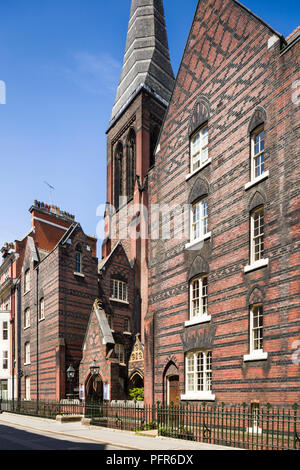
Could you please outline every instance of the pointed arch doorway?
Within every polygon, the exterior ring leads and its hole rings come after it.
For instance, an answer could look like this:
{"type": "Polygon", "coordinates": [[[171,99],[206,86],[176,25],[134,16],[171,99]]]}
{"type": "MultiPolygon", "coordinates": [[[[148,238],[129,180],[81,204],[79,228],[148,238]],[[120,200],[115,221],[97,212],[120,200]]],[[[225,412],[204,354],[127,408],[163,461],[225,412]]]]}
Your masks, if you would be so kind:
{"type": "Polygon", "coordinates": [[[103,383],[101,378],[99,374],[95,375],[89,374],[88,378],[87,378],[85,386],[86,395],[86,401],[89,402],[102,402],[103,400],[103,383]]]}

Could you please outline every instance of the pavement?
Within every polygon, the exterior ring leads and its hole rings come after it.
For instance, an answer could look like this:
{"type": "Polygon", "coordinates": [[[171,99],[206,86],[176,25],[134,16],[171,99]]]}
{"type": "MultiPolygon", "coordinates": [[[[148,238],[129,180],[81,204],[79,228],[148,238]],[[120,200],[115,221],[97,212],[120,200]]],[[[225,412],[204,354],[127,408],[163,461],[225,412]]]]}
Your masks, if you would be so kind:
{"type": "Polygon", "coordinates": [[[211,450],[215,451],[220,450],[232,450],[235,448],[181,440],[163,437],[141,436],[133,432],[110,429],[101,427],[81,424],[81,422],[60,422],[43,418],[25,416],[3,412],[0,416],[0,426],[6,426],[27,431],[36,434],[40,434],[54,437],[58,439],[67,439],[69,438],[79,440],[82,442],[101,444],[107,450],[111,447],[120,450],[143,450],[148,451],[157,450],[176,451],[181,450],[188,451],[211,450]]]}

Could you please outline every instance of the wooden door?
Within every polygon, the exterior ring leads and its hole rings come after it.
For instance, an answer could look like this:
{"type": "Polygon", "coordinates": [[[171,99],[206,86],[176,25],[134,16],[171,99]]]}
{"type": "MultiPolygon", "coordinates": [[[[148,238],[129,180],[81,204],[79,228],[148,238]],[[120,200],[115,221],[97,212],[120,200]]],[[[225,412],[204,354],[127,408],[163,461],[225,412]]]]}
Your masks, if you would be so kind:
{"type": "Polygon", "coordinates": [[[174,406],[178,406],[180,398],[179,397],[179,376],[172,376],[168,378],[168,382],[169,392],[168,396],[169,400],[168,401],[170,405],[173,401],[173,404],[174,406]]]}

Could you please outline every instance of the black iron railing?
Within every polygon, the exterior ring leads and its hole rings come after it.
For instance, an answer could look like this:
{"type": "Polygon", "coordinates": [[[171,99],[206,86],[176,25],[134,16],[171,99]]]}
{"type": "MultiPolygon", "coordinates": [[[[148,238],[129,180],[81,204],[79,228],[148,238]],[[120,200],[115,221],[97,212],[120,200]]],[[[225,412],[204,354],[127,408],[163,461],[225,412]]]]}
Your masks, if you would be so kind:
{"type": "Polygon", "coordinates": [[[168,437],[253,450],[300,450],[300,419],[299,406],[296,404],[291,407],[282,407],[267,405],[254,406],[245,404],[239,405],[213,404],[169,406],[158,403],[152,406],[128,403],[119,404],[104,402],[63,402],[59,403],[48,401],[11,401],[3,400],[1,406],[3,411],[53,419],[58,415],[84,417],[90,420],[90,424],[111,428],[138,432],[156,429],[159,435],[168,437]]]}

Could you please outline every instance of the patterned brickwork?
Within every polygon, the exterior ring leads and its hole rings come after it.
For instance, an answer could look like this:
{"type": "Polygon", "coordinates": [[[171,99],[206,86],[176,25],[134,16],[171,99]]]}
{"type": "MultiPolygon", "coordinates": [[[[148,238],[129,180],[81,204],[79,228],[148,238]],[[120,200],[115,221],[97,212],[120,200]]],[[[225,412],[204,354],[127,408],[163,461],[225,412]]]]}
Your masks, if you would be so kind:
{"type": "Polygon", "coordinates": [[[293,345],[299,338],[299,262],[300,258],[299,241],[299,105],[294,104],[292,83],[299,78],[299,42],[285,49],[280,38],[270,47],[269,39],[274,37],[274,31],[236,2],[231,0],[203,0],[199,2],[160,139],[160,152],[156,156],[156,165],[149,175],[150,200],[160,204],[183,205],[202,191],[209,196],[209,228],[211,236],[200,250],[189,251],[184,248],[189,239],[151,241],[150,252],[149,309],[146,325],[147,348],[146,375],[151,375],[154,366],[154,375],[147,385],[148,400],[162,400],[166,398],[163,377],[167,363],[175,358],[179,371],[181,395],[185,393],[185,353],[194,350],[212,350],[213,359],[212,386],[217,401],[241,403],[254,400],[280,404],[294,403],[300,399],[299,376],[299,364],[292,363],[293,345]],[[183,327],[189,316],[189,275],[198,256],[198,265],[208,265],[208,310],[211,320],[205,324],[183,327]],[[270,265],[244,274],[244,268],[249,262],[249,215],[251,210],[263,203],[265,208],[265,250],[270,265]],[[262,117],[261,108],[265,117],[265,166],[270,176],[246,190],[250,177],[250,143],[249,128],[262,117]],[[245,362],[242,357],[249,352],[249,307],[256,297],[262,300],[264,307],[264,350],[268,352],[267,360],[245,362]],[[189,136],[204,118],[208,120],[210,164],[186,180],[190,170],[189,136]]]}
{"type": "Polygon", "coordinates": [[[25,397],[25,377],[30,375],[31,398],[36,398],[38,393],[40,399],[59,399],[64,398],[67,392],[66,371],[70,364],[78,371],[79,364],[82,357],[82,345],[86,330],[92,305],[98,293],[97,258],[93,257],[88,238],[79,226],[72,233],[71,239],[72,243],[60,244],[52,251],[47,254],[43,253],[43,258],[38,262],[32,261],[32,252],[27,244],[24,258],[21,281],[20,332],[20,346],[21,358],[20,365],[23,375],[21,382],[21,398],[25,397]],[[80,245],[82,255],[82,276],[75,275],[75,250],[80,245]],[[24,272],[30,268],[30,291],[24,295],[24,272]],[[45,312],[44,319],[38,321],[38,310],[39,302],[44,298],[45,312]],[[30,364],[26,365],[24,360],[25,344],[30,341],[30,364]],[[30,324],[29,328],[24,328],[24,315],[26,308],[30,308],[30,324]]]}

